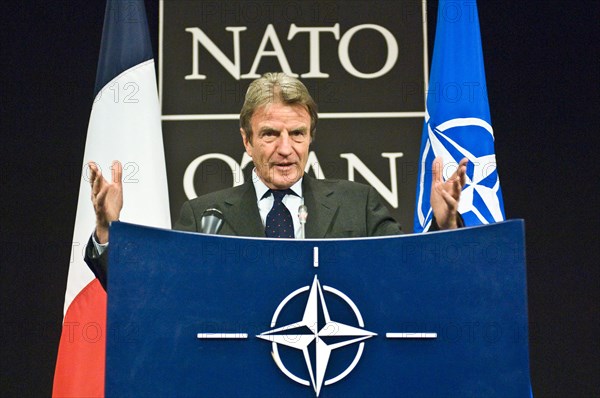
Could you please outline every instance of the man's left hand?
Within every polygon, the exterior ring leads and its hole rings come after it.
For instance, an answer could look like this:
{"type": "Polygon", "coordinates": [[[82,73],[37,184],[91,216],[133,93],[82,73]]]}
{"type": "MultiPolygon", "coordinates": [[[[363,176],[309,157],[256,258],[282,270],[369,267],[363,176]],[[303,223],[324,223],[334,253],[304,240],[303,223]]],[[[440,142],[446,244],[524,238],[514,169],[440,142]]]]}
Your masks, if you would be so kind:
{"type": "Polygon", "coordinates": [[[465,184],[466,176],[466,166],[468,162],[468,158],[463,158],[460,162],[456,170],[451,177],[444,181],[443,176],[443,161],[441,157],[434,158],[432,166],[432,181],[430,201],[437,224],[442,230],[449,229],[454,229],[458,227],[458,208],[461,192],[465,184]]]}

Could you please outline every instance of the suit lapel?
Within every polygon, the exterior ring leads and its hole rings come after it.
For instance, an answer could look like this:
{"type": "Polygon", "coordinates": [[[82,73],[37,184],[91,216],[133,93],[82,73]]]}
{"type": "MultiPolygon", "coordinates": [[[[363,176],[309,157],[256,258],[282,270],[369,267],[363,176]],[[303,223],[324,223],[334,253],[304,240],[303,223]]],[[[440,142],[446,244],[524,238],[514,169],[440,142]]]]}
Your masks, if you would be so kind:
{"type": "Polygon", "coordinates": [[[251,181],[244,183],[244,188],[239,195],[224,199],[224,217],[235,234],[239,236],[265,237],[264,230],[256,202],[256,195],[251,181]]]}
{"type": "Polygon", "coordinates": [[[339,205],[332,197],[334,190],[327,184],[320,183],[313,178],[305,174],[303,181],[303,190],[304,202],[308,210],[308,216],[306,224],[306,238],[325,238],[335,218],[339,205]]]}

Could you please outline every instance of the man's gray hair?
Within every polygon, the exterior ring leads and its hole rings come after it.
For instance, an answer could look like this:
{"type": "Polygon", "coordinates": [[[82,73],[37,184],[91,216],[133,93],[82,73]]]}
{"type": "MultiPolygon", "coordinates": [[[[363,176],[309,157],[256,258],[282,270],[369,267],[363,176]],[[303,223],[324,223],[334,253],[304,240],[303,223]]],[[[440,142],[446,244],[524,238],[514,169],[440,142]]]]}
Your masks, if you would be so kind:
{"type": "Polygon", "coordinates": [[[270,103],[282,103],[288,105],[302,105],[308,112],[311,119],[310,134],[312,139],[314,139],[318,117],[317,106],[305,86],[300,80],[282,73],[277,73],[269,72],[254,81],[250,84],[246,93],[245,100],[240,115],[240,127],[243,129],[247,139],[251,142],[252,138],[251,118],[256,110],[261,107],[270,103]]]}

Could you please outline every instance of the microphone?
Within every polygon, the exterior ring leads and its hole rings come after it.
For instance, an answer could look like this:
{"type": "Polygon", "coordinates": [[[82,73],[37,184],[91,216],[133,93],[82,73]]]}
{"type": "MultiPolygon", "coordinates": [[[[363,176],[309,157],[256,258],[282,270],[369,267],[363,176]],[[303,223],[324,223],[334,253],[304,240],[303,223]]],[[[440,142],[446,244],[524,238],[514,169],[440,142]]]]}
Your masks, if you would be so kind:
{"type": "Polygon", "coordinates": [[[202,233],[211,234],[217,234],[222,226],[224,219],[223,215],[221,211],[215,208],[209,208],[203,212],[201,220],[201,227],[200,229],[202,233]]]}
{"type": "Polygon", "coordinates": [[[298,211],[298,215],[301,227],[300,234],[300,239],[305,239],[305,226],[307,219],[308,215],[308,211],[307,206],[303,204],[299,206],[298,211]]]}

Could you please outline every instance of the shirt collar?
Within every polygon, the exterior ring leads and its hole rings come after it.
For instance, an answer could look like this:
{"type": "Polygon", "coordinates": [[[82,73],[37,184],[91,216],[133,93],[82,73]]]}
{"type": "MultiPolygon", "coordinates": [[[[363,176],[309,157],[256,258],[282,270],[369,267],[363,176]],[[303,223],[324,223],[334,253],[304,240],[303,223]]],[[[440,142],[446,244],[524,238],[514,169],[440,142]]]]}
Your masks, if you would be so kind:
{"type": "MultiPolygon", "coordinates": [[[[270,190],[263,182],[258,176],[255,169],[253,169],[252,174],[252,179],[257,198],[257,201],[260,201],[267,193],[270,190]]],[[[302,199],[302,184],[303,176],[297,182],[289,188],[298,196],[302,199]]]]}

